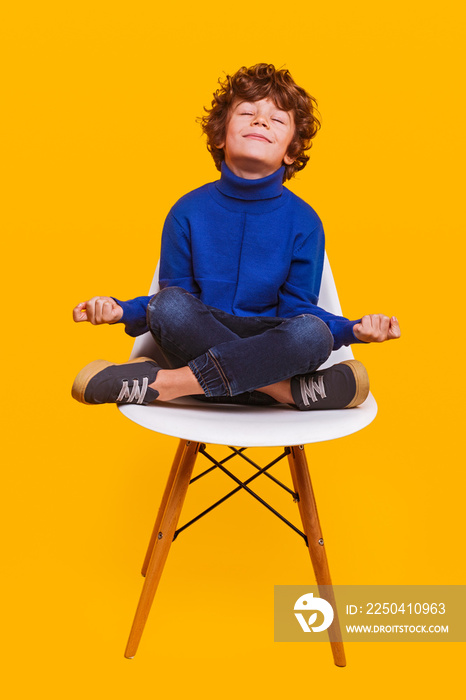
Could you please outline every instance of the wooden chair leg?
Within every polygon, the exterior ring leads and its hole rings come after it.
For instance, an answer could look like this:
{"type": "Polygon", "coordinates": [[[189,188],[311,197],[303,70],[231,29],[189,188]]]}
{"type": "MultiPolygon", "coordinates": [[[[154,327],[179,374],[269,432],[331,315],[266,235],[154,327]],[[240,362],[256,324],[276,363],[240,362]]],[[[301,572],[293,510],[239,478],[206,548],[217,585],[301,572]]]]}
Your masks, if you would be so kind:
{"type": "Polygon", "coordinates": [[[187,441],[182,439],[181,439],[178,446],[169,475],[167,481],[160,505],[155,523],[148,547],[141,571],[142,575],[145,577],[149,563],[157,538],[159,532],[162,519],[175,478],[178,471],[187,441]]]}
{"type": "Polygon", "coordinates": [[[133,658],[137,650],[163,570],[173,538],[188,488],[200,444],[195,442],[187,441],[171,490],[161,522],[160,528],[147,570],[142,592],[136,612],[125,653],[125,658],[133,658]]]}
{"type": "Polygon", "coordinates": [[[320,525],[306,457],[304,447],[300,445],[291,447],[288,457],[294,489],[298,494],[299,498],[298,505],[304,531],[308,541],[308,547],[317,583],[321,597],[325,599],[331,604],[334,611],[334,620],[328,630],[334,661],[337,666],[345,666],[346,662],[335,599],[320,525]]]}

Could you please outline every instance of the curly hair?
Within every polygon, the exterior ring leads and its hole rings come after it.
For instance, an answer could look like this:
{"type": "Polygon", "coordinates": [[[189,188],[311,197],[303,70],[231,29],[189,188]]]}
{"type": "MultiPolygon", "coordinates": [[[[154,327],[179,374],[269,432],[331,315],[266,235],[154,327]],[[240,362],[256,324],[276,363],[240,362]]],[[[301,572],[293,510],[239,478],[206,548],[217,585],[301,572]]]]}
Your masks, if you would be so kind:
{"type": "Polygon", "coordinates": [[[233,76],[227,75],[223,82],[219,79],[220,88],[213,92],[212,109],[204,108],[207,114],[197,119],[207,137],[207,147],[213,158],[217,169],[221,170],[221,164],[225,157],[224,150],[215,145],[224,142],[230,109],[235,100],[256,101],[267,98],[271,99],[279,109],[293,112],[295,127],[295,133],[288,149],[288,156],[295,159],[293,163],[285,166],[284,181],[292,177],[306,166],[310,157],[304,153],[312,147],[311,141],[321,126],[316,100],[303,89],[296,84],[287,69],[276,70],[273,64],[259,63],[249,68],[242,66],[233,76]]]}

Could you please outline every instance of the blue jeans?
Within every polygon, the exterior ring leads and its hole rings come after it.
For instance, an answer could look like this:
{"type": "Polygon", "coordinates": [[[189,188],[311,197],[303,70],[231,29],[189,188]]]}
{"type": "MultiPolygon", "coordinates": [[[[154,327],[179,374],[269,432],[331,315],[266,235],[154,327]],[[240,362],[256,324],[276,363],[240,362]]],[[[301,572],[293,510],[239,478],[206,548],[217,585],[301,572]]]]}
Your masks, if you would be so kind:
{"type": "Polygon", "coordinates": [[[266,404],[277,403],[274,399],[256,389],[299,375],[315,371],[329,356],[333,347],[333,337],[327,325],[320,318],[307,314],[291,318],[263,317],[238,317],[206,305],[180,287],[167,287],[151,298],[147,310],[147,318],[149,329],[171,368],[189,366],[196,377],[209,401],[218,402],[266,404]]]}

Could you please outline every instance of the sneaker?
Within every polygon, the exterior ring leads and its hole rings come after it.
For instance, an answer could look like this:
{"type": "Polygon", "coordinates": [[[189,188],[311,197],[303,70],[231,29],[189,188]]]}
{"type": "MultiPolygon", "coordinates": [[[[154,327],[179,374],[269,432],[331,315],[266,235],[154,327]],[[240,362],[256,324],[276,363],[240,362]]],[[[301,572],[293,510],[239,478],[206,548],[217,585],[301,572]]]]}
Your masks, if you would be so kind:
{"type": "Polygon", "coordinates": [[[366,369],[360,361],[354,360],[348,360],[337,364],[331,367],[308,374],[295,376],[291,380],[291,390],[294,401],[299,410],[315,410],[353,408],[359,405],[367,398],[369,391],[369,379],[366,369]]]}
{"type": "Polygon", "coordinates": [[[122,364],[114,364],[104,360],[95,360],[84,367],[75,378],[72,389],[72,395],[77,401],[87,404],[115,403],[120,404],[133,403],[146,405],[158,398],[159,392],[149,387],[156,377],[160,367],[153,359],[141,357],[122,364]]]}

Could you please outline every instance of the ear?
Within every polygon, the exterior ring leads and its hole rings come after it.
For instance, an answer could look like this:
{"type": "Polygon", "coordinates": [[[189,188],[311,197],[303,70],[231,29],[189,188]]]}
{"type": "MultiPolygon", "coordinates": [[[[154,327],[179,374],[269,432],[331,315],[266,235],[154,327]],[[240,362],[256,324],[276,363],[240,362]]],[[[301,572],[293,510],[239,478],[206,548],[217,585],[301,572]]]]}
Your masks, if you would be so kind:
{"type": "Polygon", "coordinates": [[[296,158],[291,158],[286,154],[283,159],[285,164],[288,165],[290,165],[295,162],[296,158]]]}
{"type": "Polygon", "coordinates": [[[216,148],[221,149],[223,149],[225,145],[225,141],[221,141],[223,142],[217,143],[215,144],[216,148]]]}

